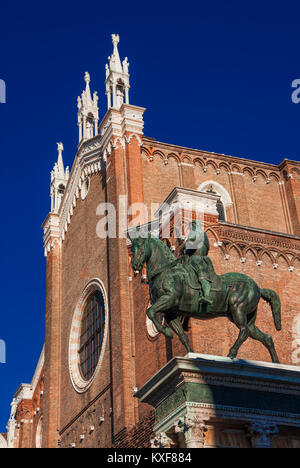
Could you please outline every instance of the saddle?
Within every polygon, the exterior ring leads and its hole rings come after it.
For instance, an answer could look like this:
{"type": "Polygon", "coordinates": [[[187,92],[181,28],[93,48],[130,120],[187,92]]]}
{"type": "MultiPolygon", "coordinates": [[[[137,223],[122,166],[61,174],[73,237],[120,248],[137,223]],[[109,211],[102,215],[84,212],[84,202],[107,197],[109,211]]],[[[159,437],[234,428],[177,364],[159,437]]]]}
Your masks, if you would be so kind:
{"type": "Polygon", "coordinates": [[[223,281],[221,277],[215,274],[211,260],[207,257],[206,257],[214,274],[211,274],[211,288],[210,297],[213,302],[211,305],[201,303],[202,291],[202,287],[198,279],[197,273],[193,267],[189,262],[184,262],[183,266],[187,273],[188,282],[185,282],[184,290],[179,304],[179,308],[182,312],[186,312],[190,315],[196,314],[205,307],[205,312],[209,314],[224,312],[227,310],[228,304],[228,295],[230,287],[223,281]]]}

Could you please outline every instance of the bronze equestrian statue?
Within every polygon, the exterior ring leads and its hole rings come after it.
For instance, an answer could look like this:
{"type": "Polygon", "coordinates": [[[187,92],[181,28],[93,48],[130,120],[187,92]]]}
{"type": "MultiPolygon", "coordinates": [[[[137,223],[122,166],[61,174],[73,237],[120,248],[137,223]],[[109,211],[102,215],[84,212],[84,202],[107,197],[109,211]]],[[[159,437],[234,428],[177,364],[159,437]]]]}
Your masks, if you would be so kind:
{"type": "Polygon", "coordinates": [[[173,337],[172,330],[176,333],[188,352],[192,352],[188,337],[184,330],[190,317],[205,320],[221,316],[226,317],[238,326],[239,332],[237,340],[231,348],[228,355],[231,359],[235,358],[241,345],[250,337],[261,342],[268,349],[273,363],[279,363],[272,337],[262,332],[255,326],[258,304],[261,298],[270,303],[276,329],[281,331],[281,305],[279,296],[271,289],[260,289],[253,279],[243,274],[233,272],[220,275],[216,275],[212,262],[208,256],[209,246],[209,241],[199,222],[193,220],[188,238],[179,250],[186,255],[176,258],[168,247],[159,239],[137,229],[130,237],[132,242],[132,266],[135,271],[140,271],[146,262],[147,278],[149,286],[151,306],[147,309],[147,316],[152,320],[158,331],[171,338],[173,337]],[[163,312],[167,326],[163,326],[155,316],[163,312]]]}

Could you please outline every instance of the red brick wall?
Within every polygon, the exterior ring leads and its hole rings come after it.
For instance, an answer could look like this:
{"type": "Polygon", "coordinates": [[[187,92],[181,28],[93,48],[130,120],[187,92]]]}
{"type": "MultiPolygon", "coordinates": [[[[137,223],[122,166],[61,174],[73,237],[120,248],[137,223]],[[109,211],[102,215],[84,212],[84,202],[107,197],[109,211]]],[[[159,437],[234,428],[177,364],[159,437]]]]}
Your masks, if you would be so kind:
{"type": "MultiPolygon", "coordinates": [[[[176,337],[171,341],[160,335],[155,338],[149,337],[146,327],[146,310],[149,300],[148,288],[139,277],[133,277],[125,239],[99,239],[96,233],[97,218],[96,211],[98,204],[107,200],[119,209],[118,196],[128,194],[129,201],[140,202],[144,199],[149,209],[151,202],[161,204],[175,186],[197,189],[202,182],[213,180],[222,185],[230,194],[233,204],[226,212],[227,222],[262,229],[253,231],[208,220],[206,226],[211,243],[210,255],[219,274],[231,271],[243,272],[253,277],[262,288],[271,288],[278,292],[282,300],[283,331],[275,331],[270,306],[262,301],[259,308],[257,324],[263,331],[272,335],[282,363],[292,363],[294,323],[299,309],[300,241],[287,236],[278,236],[261,230],[270,230],[293,234],[299,233],[299,174],[294,172],[293,178],[284,179],[281,167],[166,145],[145,139],[142,154],[136,138],[132,138],[125,150],[119,143],[107,159],[107,184],[100,174],[91,176],[91,185],[85,201],[78,199],[61,251],[61,287],[58,281],[60,277],[60,260],[56,249],[48,255],[47,279],[46,351],[45,390],[47,397],[44,417],[47,432],[48,439],[55,444],[55,420],[59,430],[60,446],[67,447],[72,443],[83,447],[146,446],[151,433],[151,408],[138,402],[134,397],[135,387],[140,387],[173,356],[186,354],[185,349],[176,337]],[[72,317],[80,294],[88,281],[97,276],[103,281],[109,298],[110,330],[104,358],[100,372],[87,392],[79,394],[74,390],[69,376],[68,347],[72,317]],[[61,304],[54,315],[49,313],[60,300],[61,304]],[[104,422],[99,425],[99,417],[105,414],[104,422]],[[222,242],[221,247],[215,247],[213,242],[222,242]],[[79,441],[80,433],[85,435],[84,441],[79,441]],[[289,266],[294,266],[294,271],[288,271],[289,266]],[[90,426],[96,429],[90,433],[90,426]],[[279,264],[275,270],[273,263],[279,264]],[[257,261],[263,262],[257,267],[257,261]],[[55,414],[59,415],[57,423],[55,414]]],[[[224,317],[209,321],[191,321],[190,338],[196,352],[221,355],[226,355],[237,336],[237,328],[224,317]]],[[[241,348],[239,357],[270,361],[269,354],[261,344],[249,339],[241,348]]]]}
{"type": "Polygon", "coordinates": [[[288,167],[293,177],[287,180],[282,189],[278,183],[284,180],[283,174],[285,166],[278,166],[216,154],[182,148],[145,139],[142,151],[145,200],[149,207],[152,202],[160,204],[167,196],[175,186],[182,186],[187,188],[196,189],[204,182],[212,180],[222,185],[228,191],[234,206],[226,211],[227,221],[243,225],[293,234],[299,234],[300,204],[300,179],[299,174],[288,167]],[[292,227],[288,220],[292,218],[292,227]],[[163,161],[169,162],[166,166],[163,161]]]}
{"type": "Polygon", "coordinates": [[[100,218],[96,214],[97,205],[105,201],[102,176],[98,174],[90,177],[90,186],[89,191],[84,201],[79,197],[64,241],[62,245],[62,293],[61,352],[60,419],[59,427],[61,446],[67,446],[71,443],[79,444],[79,436],[84,433],[85,439],[81,446],[88,446],[90,440],[100,440],[100,446],[109,446],[111,440],[110,391],[111,380],[110,371],[110,345],[109,334],[101,369],[89,391],[80,394],[76,392],[72,385],[69,373],[68,350],[71,325],[74,312],[81,293],[88,281],[94,278],[99,278],[104,284],[105,288],[108,294],[107,253],[106,240],[98,237],[96,231],[96,225],[100,218]],[[99,425],[98,415],[103,409],[105,416],[104,424],[99,425]],[[89,404],[94,400],[95,411],[88,410],[89,404]],[[90,435],[89,426],[94,426],[95,430],[90,435]],[[84,412],[80,417],[78,416],[82,411],[84,412]],[[70,420],[74,422],[70,426],[70,420]]]}

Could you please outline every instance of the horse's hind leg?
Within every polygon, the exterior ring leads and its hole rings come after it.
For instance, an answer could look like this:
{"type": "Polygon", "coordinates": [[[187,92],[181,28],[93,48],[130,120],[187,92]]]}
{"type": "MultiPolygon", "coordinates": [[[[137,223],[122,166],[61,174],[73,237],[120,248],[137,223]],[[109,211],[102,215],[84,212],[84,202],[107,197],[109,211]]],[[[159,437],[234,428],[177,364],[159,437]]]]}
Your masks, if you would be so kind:
{"type": "Polygon", "coordinates": [[[238,351],[242,344],[246,341],[250,334],[247,321],[247,317],[244,310],[244,304],[240,303],[239,305],[231,307],[232,318],[235,324],[239,329],[239,334],[237,340],[231,348],[228,355],[229,358],[234,359],[237,355],[238,351]]]}
{"type": "Polygon", "coordinates": [[[248,325],[250,336],[253,339],[261,342],[268,350],[271,356],[272,362],[275,363],[279,363],[279,361],[274,345],[272,337],[269,335],[264,333],[256,327],[254,323],[256,317],[256,313],[254,317],[249,321],[248,325]]]}
{"type": "Polygon", "coordinates": [[[188,353],[189,352],[193,352],[193,351],[190,345],[189,339],[186,333],[184,332],[182,324],[180,318],[176,317],[178,318],[171,320],[168,321],[168,324],[174,331],[178,336],[180,340],[185,347],[188,353]]]}

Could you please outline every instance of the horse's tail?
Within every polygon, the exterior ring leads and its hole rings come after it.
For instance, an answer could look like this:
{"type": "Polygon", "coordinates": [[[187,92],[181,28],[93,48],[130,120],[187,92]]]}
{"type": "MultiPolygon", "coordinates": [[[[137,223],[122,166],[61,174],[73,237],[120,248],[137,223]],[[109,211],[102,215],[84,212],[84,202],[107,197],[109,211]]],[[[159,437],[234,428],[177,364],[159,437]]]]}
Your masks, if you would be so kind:
{"type": "Polygon", "coordinates": [[[280,299],[277,293],[274,291],[270,289],[260,289],[261,297],[267,302],[271,305],[272,312],[275,325],[275,326],[277,330],[281,330],[281,304],[280,299]]]}

